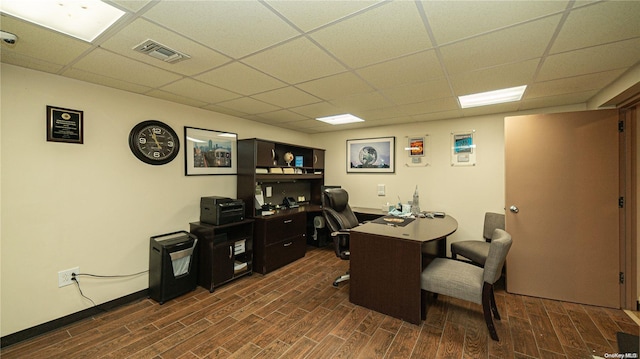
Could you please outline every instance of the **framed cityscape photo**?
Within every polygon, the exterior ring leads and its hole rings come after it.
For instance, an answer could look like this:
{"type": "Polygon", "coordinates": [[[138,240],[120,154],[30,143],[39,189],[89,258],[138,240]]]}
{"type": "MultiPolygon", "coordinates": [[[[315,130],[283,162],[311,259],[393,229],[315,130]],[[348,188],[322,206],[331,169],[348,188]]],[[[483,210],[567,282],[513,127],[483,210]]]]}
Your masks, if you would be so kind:
{"type": "Polygon", "coordinates": [[[46,123],[47,141],[56,142],[61,142],[83,144],[83,111],[69,109],[47,105],[46,108],[46,123]]]}
{"type": "Polygon", "coordinates": [[[381,138],[355,139],[347,140],[347,173],[395,173],[395,137],[383,137],[381,138]]]}
{"type": "Polygon", "coordinates": [[[185,137],[185,175],[189,176],[194,175],[230,175],[237,174],[237,134],[234,133],[188,127],[184,127],[185,137]]]}

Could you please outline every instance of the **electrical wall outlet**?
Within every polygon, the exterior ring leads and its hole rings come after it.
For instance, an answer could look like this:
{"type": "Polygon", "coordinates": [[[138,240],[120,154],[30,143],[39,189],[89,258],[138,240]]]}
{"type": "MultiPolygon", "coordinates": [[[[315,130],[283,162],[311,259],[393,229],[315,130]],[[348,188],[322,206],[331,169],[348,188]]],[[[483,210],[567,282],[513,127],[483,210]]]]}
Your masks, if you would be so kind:
{"type": "Polygon", "coordinates": [[[72,275],[73,273],[78,274],[79,274],[79,267],[75,267],[70,269],[64,270],[58,272],[58,283],[59,287],[62,287],[67,286],[73,284],[72,275]]]}

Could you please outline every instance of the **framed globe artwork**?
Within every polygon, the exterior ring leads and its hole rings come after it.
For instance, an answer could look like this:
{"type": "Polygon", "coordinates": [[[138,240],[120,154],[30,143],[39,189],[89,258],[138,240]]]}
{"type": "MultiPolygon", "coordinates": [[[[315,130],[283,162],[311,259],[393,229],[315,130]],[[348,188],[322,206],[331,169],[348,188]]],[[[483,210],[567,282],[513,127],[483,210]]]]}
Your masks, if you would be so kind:
{"type": "Polygon", "coordinates": [[[382,137],[380,138],[356,139],[347,140],[347,173],[395,173],[395,137],[382,137]]]}

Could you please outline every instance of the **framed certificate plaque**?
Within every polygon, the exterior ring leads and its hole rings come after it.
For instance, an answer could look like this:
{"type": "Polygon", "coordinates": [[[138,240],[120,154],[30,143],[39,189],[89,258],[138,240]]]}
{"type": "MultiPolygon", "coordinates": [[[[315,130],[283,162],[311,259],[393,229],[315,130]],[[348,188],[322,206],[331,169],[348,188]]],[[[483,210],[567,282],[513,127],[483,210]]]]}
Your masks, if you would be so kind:
{"type": "Polygon", "coordinates": [[[51,106],[47,106],[47,114],[46,118],[47,122],[47,141],[58,142],[76,143],[83,144],[83,111],[69,109],[51,106]]]}

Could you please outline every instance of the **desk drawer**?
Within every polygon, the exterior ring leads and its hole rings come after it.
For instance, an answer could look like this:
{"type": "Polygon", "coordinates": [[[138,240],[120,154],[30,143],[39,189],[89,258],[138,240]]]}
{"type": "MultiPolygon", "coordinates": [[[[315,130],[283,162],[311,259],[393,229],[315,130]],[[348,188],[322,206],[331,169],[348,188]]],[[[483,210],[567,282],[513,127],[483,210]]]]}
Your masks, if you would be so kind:
{"type": "Polygon", "coordinates": [[[305,234],[306,232],[306,213],[297,213],[291,215],[283,216],[270,219],[265,223],[265,245],[270,245],[275,244],[281,241],[285,238],[289,238],[305,234]]]}
{"type": "Polygon", "coordinates": [[[305,256],[306,250],[306,237],[305,234],[294,237],[269,245],[265,249],[265,272],[270,272],[305,256]]]}

